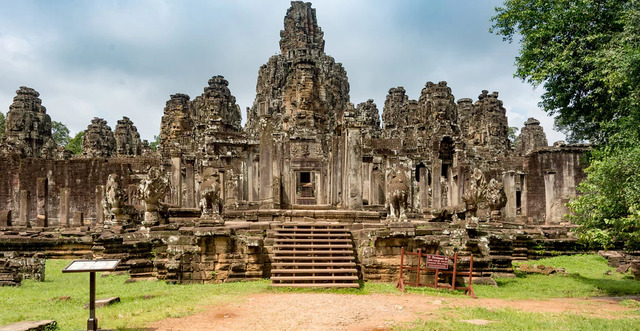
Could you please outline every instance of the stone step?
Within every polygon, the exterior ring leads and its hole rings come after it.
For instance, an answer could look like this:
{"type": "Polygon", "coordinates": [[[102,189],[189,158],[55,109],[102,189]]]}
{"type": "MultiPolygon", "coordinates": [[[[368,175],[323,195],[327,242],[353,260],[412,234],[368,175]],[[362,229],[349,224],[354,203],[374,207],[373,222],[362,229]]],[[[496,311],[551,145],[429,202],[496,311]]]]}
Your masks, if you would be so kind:
{"type": "Polygon", "coordinates": [[[56,321],[52,320],[42,320],[40,321],[22,321],[10,324],[4,326],[0,326],[0,331],[25,331],[38,330],[36,331],[43,330],[52,330],[57,329],[57,325],[56,321]]]}
{"type": "Polygon", "coordinates": [[[271,279],[273,281],[349,281],[347,280],[357,281],[359,277],[355,276],[272,276],[271,279]]]}
{"type": "Polygon", "coordinates": [[[271,286],[274,287],[292,287],[296,288],[313,287],[320,287],[327,288],[331,287],[350,288],[357,288],[361,286],[357,283],[272,283],[271,286]]]}
{"type": "Polygon", "coordinates": [[[336,229],[326,228],[278,228],[280,229],[276,229],[276,234],[299,233],[303,233],[307,232],[312,233],[330,233],[334,232],[337,234],[349,233],[347,232],[349,231],[343,228],[336,229]]]}
{"type": "Polygon", "coordinates": [[[356,266],[355,262],[279,262],[277,263],[272,263],[272,267],[276,268],[293,267],[351,267],[355,268],[356,266]]]}
{"type": "Polygon", "coordinates": [[[353,254],[353,250],[315,250],[311,251],[307,250],[277,250],[273,253],[280,256],[285,255],[301,255],[322,254],[324,255],[329,254],[353,254]]]}
{"type": "Polygon", "coordinates": [[[272,274],[283,273],[287,274],[292,273],[290,274],[299,273],[323,274],[330,273],[357,273],[357,269],[273,269],[271,270],[272,274]]]}
{"type": "Polygon", "coordinates": [[[332,244],[327,244],[277,244],[273,245],[274,249],[292,248],[303,249],[336,249],[340,248],[344,249],[353,248],[353,245],[349,244],[332,244]]]}
{"type": "Polygon", "coordinates": [[[276,236],[289,237],[323,237],[321,238],[330,237],[350,237],[350,233],[276,233],[276,236]]]}
{"type": "Polygon", "coordinates": [[[337,243],[352,243],[351,239],[333,239],[329,238],[317,239],[300,239],[296,238],[296,239],[277,238],[275,239],[276,243],[332,243],[330,244],[337,243]]]}
{"type": "Polygon", "coordinates": [[[274,256],[272,260],[287,261],[309,261],[314,260],[318,261],[341,260],[339,261],[350,260],[355,260],[355,258],[352,254],[351,256],[274,256]]]}

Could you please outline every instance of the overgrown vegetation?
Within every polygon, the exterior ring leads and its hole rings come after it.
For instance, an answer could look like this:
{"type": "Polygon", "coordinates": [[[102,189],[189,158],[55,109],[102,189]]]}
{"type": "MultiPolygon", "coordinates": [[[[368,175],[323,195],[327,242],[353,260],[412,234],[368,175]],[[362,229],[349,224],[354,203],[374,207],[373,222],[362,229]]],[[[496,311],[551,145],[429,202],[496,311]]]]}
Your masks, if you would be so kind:
{"type": "Polygon", "coordinates": [[[581,225],[579,232],[581,239],[594,247],[609,247],[620,246],[630,250],[640,249],[640,206],[639,202],[640,178],[637,171],[640,167],[640,97],[640,0],[551,0],[547,1],[527,0],[507,0],[492,19],[494,24],[491,30],[509,42],[519,37],[520,53],[516,60],[516,76],[536,86],[543,85],[545,90],[540,106],[551,115],[555,115],[555,125],[565,132],[572,141],[589,140],[595,147],[589,158],[590,165],[587,169],[587,178],[579,187],[580,197],[571,202],[572,220],[581,225]]]}
{"type": "Polygon", "coordinates": [[[157,150],[159,145],[161,141],[161,139],[159,135],[154,135],[154,139],[153,140],[149,145],[152,150],[157,150]]]}
{"type": "MultiPolygon", "coordinates": [[[[350,295],[366,295],[376,293],[403,295],[391,284],[366,282],[360,289],[308,289],[270,288],[268,280],[253,282],[198,285],[169,285],[161,281],[144,282],[125,284],[128,276],[111,276],[97,278],[97,298],[119,296],[122,302],[112,306],[98,309],[97,314],[101,327],[108,328],[142,327],[152,321],[170,317],[178,317],[195,313],[208,305],[241,302],[250,294],[263,293],[297,293],[316,292],[350,295]]],[[[631,275],[614,273],[603,258],[595,255],[563,256],[540,260],[534,263],[566,268],[567,274],[546,276],[517,274],[516,278],[497,278],[498,287],[475,285],[474,289],[480,298],[516,299],[544,299],[549,298],[630,295],[640,295],[640,282],[630,279],[631,275]]],[[[46,281],[41,283],[26,279],[21,287],[14,288],[0,287],[0,326],[22,320],[55,319],[62,330],[83,329],[89,312],[82,308],[88,300],[88,277],[86,273],[62,274],[61,270],[69,261],[48,260],[46,271],[46,281]]],[[[527,329],[536,329],[548,326],[555,318],[580,327],[579,321],[596,325],[610,326],[607,321],[562,314],[541,314],[525,313],[515,310],[502,310],[490,311],[477,308],[472,310],[466,309],[461,312],[472,318],[484,318],[501,321],[500,328],[527,329]],[[518,316],[536,317],[536,321],[520,322],[518,316]],[[525,328],[520,325],[531,325],[525,328]]],[[[441,310],[436,321],[421,321],[415,326],[439,329],[464,329],[470,327],[449,319],[447,311],[441,310]]],[[[417,288],[407,287],[408,293],[433,296],[467,298],[462,292],[427,288],[417,288]]],[[[637,305],[636,301],[628,301],[626,305],[637,305]]],[[[628,321],[622,321],[620,325],[624,328],[628,321]]]]}
{"type": "Polygon", "coordinates": [[[65,147],[65,149],[70,151],[75,154],[81,154],[83,150],[82,143],[84,138],[85,132],[86,131],[79,131],[74,137],[70,139],[65,147]]]}

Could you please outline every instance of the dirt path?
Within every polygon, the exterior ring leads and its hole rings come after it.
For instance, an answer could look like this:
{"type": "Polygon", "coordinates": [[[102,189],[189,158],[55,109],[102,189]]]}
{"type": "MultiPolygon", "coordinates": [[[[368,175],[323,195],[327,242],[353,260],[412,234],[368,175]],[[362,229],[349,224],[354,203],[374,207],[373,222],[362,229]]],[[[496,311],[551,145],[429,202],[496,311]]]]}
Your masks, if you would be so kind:
{"type": "Polygon", "coordinates": [[[574,299],[520,300],[484,299],[431,297],[413,294],[395,295],[388,294],[354,295],[299,293],[287,294],[262,294],[249,296],[247,300],[241,303],[209,307],[204,311],[189,317],[164,319],[149,326],[161,330],[340,330],[387,330],[399,323],[412,321],[419,318],[428,319],[437,310],[444,307],[480,306],[486,308],[511,308],[534,312],[568,312],[608,318],[613,318],[615,312],[629,310],[613,299],[574,299]]]}

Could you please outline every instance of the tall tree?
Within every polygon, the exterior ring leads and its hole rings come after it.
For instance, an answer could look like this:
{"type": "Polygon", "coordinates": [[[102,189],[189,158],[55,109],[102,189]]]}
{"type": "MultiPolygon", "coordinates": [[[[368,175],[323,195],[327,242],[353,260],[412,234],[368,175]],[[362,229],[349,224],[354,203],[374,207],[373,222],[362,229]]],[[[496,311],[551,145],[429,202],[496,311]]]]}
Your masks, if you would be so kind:
{"type": "Polygon", "coordinates": [[[83,131],[78,132],[74,137],[70,139],[68,143],[65,147],[66,150],[70,151],[75,154],[81,154],[83,150],[83,144],[82,144],[85,133],[84,129],[83,131]]]}
{"type": "Polygon", "coordinates": [[[572,213],[568,218],[579,225],[578,234],[582,240],[595,247],[618,247],[634,250],[640,249],[640,151],[640,60],[640,0],[507,0],[502,7],[497,7],[492,30],[510,43],[514,37],[520,38],[520,53],[516,60],[516,76],[536,86],[543,85],[545,90],[540,103],[544,110],[556,116],[556,126],[565,131],[571,140],[590,140],[595,146],[590,154],[587,177],[578,187],[580,195],[568,204],[572,213]]]}
{"type": "Polygon", "coordinates": [[[69,135],[70,131],[69,130],[63,123],[56,121],[52,121],[52,137],[56,144],[60,146],[66,146],[71,138],[69,135]]]}
{"type": "Polygon", "coordinates": [[[160,136],[158,135],[154,135],[154,139],[149,145],[152,150],[157,150],[160,144],[161,140],[160,136]]]}
{"type": "Polygon", "coordinates": [[[496,7],[497,15],[492,18],[494,24],[491,30],[511,43],[514,37],[519,38],[520,52],[515,62],[516,76],[536,86],[542,85],[545,91],[540,104],[544,110],[556,116],[556,126],[567,134],[570,140],[589,140],[602,143],[615,130],[608,124],[612,121],[630,115],[632,110],[627,99],[631,90],[638,88],[638,19],[639,1],[607,0],[507,0],[502,7],[496,7]]]}

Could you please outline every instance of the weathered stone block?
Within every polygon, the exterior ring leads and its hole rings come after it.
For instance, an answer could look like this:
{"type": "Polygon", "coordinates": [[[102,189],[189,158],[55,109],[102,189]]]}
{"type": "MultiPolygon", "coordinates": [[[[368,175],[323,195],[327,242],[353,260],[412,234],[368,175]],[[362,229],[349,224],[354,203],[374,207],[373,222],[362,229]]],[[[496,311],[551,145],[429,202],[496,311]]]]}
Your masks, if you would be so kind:
{"type": "Polygon", "coordinates": [[[0,227],[10,227],[12,226],[11,211],[12,210],[0,210],[0,227]]]}

